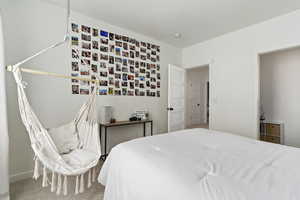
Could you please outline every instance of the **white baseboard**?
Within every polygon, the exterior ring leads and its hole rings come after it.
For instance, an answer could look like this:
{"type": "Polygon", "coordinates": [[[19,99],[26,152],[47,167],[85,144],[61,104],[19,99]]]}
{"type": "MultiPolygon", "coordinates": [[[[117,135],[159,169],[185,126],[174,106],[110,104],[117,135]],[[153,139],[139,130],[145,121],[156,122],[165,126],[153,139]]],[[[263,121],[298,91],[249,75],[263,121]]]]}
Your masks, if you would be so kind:
{"type": "Polygon", "coordinates": [[[31,171],[23,172],[11,175],[10,176],[10,183],[12,183],[22,180],[29,178],[31,178],[33,173],[32,169],[31,171]]]}

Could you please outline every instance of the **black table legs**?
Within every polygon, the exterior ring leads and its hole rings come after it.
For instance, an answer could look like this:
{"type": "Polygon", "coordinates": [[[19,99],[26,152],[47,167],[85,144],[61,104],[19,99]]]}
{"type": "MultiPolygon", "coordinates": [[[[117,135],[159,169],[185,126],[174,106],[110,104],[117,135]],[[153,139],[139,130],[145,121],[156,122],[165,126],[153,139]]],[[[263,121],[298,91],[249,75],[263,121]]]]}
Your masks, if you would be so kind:
{"type": "MultiPolygon", "coordinates": [[[[102,146],[102,142],[103,144],[102,139],[102,127],[100,124],[99,129],[100,140],[100,144],[101,154],[103,149],[102,146]]],[[[101,160],[105,160],[103,158],[103,155],[101,155],[100,158],[101,160]]]]}
{"type": "MultiPolygon", "coordinates": [[[[104,127],[105,130],[104,135],[104,153],[105,154],[101,155],[100,160],[101,158],[104,162],[107,156],[107,127],[104,127]]],[[[102,148],[102,143],[103,145],[102,138],[102,127],[100,124],[99,132],[100,136],[100,140],[101,148],[102,148]]],[[[100,150],[102,151],[102,149],[100,150]]]]}
{"type": "Polygon", "coordinates": [[[146,123],[144,121],[143,126],[143,134],[145,138],[146,136],[146,123]]]}
{"type": "MultiPolygon", "coordinates": [[[[107,138],[108,131],[107,129],[113,126],[108,126],[102,125],[100,124],[99,132],[100,136],[101,151],[103,150],[102,147],[102,143],[104,146],[104,153],[105,154],[101,155],[100,159],[104,161],[105,161],[108,155],[108,152],[107,147],[108,149],[107,138]],[[102,130],[104,127],[104,138],[102,136],[102,130]],[[104,141],[102,140],[104,139],[104,141]]],[[[153,122],[151,121],[147,121],[149,122],[141,122],[143,125],[143,136],[146,137],[146,124],[149,123],[150,123],[151,127],[151,136],[153,136],[153,122]]],[[[129,123],[128,125],[130,125],[129,123]]],[[[120,126],[122,126],[121,124],[120,126]]]]}
{"type": "Polygon", "coordinates": [[[151,126],[151,136],[153,136],[153,122],[152,121],[150,122],[151,126]]]}
{"type": "Polygon", "coordinates": [[[105,139],[104,150],[104,155],[106,160],[107,154],[107,127],[105,127],[105,136],[103,137],[105,137],[104,141],[105,139]]]}
{"type": "MultiPolygon", "coordinates": [[[[143,125],[143,132],[145,138],[146,136],[146,123],[148,122],[144,122],[143,125]]],[[[153,123],[151,120],[150,124],[151,128],[151,132],[150,133],[152,137],[153,135],[153,123]]]]}

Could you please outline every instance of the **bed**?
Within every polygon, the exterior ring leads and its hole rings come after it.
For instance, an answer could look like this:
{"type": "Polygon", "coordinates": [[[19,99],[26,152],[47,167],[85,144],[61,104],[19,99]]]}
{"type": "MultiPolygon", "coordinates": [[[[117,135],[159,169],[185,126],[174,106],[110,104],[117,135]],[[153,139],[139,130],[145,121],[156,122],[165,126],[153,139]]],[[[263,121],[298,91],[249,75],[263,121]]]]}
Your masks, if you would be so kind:
{"type": "Polygon", "coordinates": [[[99,182],[105,185],[105,191],[104,200],[300,200],[300,149],[258,141],[226,133],[201,129],[191,129],[145,138],[133,140],[114,147],[104,164],[98,178],[99,182]]]}

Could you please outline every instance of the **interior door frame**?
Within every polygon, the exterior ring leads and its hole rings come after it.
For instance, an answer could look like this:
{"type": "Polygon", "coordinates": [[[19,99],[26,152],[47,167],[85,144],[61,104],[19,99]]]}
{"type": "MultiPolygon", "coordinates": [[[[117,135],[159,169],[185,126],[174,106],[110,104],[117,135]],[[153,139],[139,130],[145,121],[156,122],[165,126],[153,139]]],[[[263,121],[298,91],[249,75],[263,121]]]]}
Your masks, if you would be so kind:
{"type": "Polygon", "coordinates": [[[293,45],[295,46],[290,46],[281,48],[277,48],[266,51],[261,51],[256,53],[256,68],[255,66],[256,74],[255,87],[256,91],[256,95],[255,100],[257,104],[256,105],[256,139],[259,140],[260,140],[260,123],[261,105],[261,64],[261,57],[266,54],[288,50],[296,48],[300,48],[300,45],[293,45]]]}
{"type": "MultiPolygon", "coordinates": [[[[184,96],[186,95],[186,69],[173,64],[169,64],[168,67],[168,101],[167,106],[168,108],[172,105],[168,104],[170,103],[170,89],[171,81],[170,76],[171,78],[170,72],[170,68],[173,67],[179,68],[179,69],[184,71],[184,96]]],[[[184,105],[183,104],[184,110],[183,108],[184,112],[183,116],[184,130],[186,127],[186,118],[185,113],[186,115],[186,108],[185,110],[186,105],[186,101],[184,97],[184,105]]],[[[168,128],[168,132],[170,132],[170,111],[168,110],[168,117],[167,121],[168,125],[167,124],[168,128]]]]}
{"type": "MultiPolygon", "coordinates": [[[[205,120],[209,122],[208,125],[209,125],[209,129],[211,129],[212,114],[211,110],[212,110],[212,92],[212,66],[214,62],[214,58],[213,60],[212,58],[208,64],[203,64],[195,66],[187,67],[184,69],[192,69],[202,67],[208,67],[208,72],[209,92],[209,103],[208,101],[209,107],[209,119],[207,119],[207,114],[206,116],[207,109],[205,105],[205,120]]],[[[187,81],[185,79],[185,86],[187,85],[187,81]]],[[[186,115],[186,110],[187,108],[185,106],[185,117],[186,115]]],[[[205,91],[203,92],[206,92],[206,87],[205,85],[205,91]]],[[[207,99],[204,100],[207,101],[207,99]]],[[[206,101],[205,103],[207,103],[206,101]]],[[[186,127],[186,124],[185,125],[186,127]]]]}
{"type": "Polygon", "coordinates": [[[205,123],[209,124],[210,110],[210,105],[209,100],[210,102],[210,81],[208,81],[210,80],[206,81],[205,87],[205,91],[204,92],[206,93],[205,104],[204,115],[205,123]]]}

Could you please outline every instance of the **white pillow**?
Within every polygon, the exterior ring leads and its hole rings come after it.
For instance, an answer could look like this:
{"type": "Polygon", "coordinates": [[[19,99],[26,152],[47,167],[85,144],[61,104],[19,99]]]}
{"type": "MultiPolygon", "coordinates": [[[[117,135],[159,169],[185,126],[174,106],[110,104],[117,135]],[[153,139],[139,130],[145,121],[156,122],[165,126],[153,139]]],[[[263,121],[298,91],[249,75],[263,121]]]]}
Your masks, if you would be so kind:
{"type": "Polygon", "coordinates": [[[94,161],[97,156],[97,154],[96,153],[81,149],[77,149],[68,154],[62,155],[63,158],[66,163],[71,166],[76,167],[84,167],[88,165],[92,162],[94,161]]]}
{"type": "Polygon", "coordinates": [[[78,136],[74,122],[71,122],[71,123],[64,125],[61,126],[56,128],[52,128],[48,130],[49,133],[58,150],[60,154],[66,154],[78,148],[79,144],[78,136]]]}

